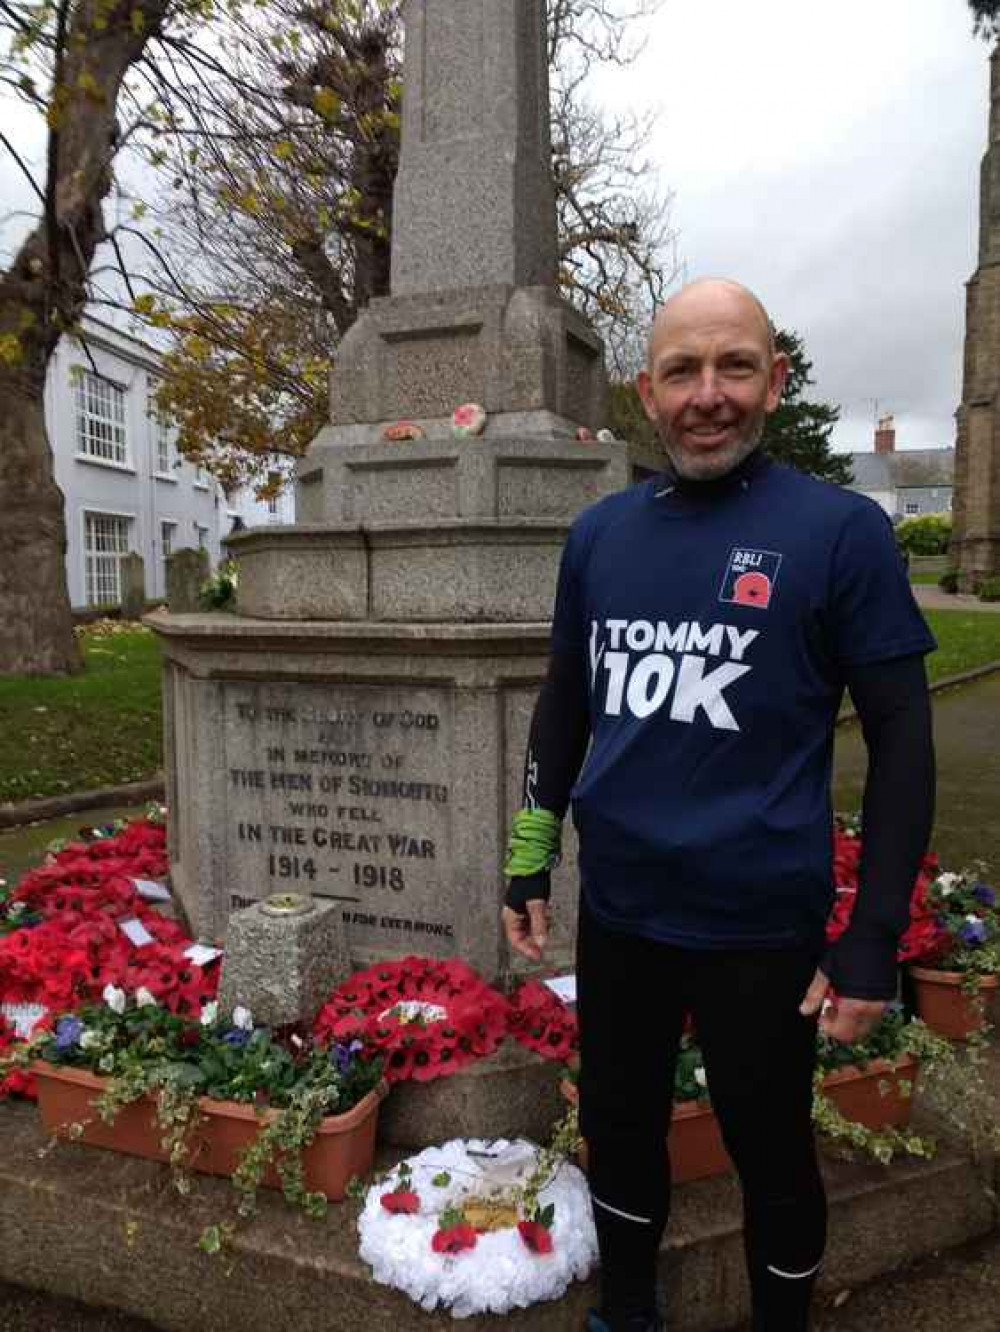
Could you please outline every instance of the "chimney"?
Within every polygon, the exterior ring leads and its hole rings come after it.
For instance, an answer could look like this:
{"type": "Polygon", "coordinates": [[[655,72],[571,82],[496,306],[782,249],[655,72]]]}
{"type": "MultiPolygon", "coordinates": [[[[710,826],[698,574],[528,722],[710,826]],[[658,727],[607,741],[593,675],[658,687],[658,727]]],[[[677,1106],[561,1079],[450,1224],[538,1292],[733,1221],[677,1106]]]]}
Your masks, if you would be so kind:
{"type": "Polygon", "coordinates": [[[886,414],[878,419],[874,437],[875,453],[879,455],[890,454],[895,451],[895,432],[894,417],[886,414]]]}

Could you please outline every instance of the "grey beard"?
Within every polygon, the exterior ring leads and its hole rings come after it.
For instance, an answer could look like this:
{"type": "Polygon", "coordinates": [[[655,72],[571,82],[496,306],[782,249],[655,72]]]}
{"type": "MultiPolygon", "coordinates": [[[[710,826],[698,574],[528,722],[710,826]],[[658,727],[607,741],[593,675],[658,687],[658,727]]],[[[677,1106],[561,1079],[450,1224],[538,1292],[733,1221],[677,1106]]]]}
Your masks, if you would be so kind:
{"type": "Polygon", "coordinates": [[[692,455],[672,442],[665,433],[661,433],[661,441],[677,475],[683,480],[694,481],[714,480],[723,477],[740,465],[757,447],[763,435],[764,421],[760,420],[746,437],[737,440],[725,449],[708,458],[692,455]]]}

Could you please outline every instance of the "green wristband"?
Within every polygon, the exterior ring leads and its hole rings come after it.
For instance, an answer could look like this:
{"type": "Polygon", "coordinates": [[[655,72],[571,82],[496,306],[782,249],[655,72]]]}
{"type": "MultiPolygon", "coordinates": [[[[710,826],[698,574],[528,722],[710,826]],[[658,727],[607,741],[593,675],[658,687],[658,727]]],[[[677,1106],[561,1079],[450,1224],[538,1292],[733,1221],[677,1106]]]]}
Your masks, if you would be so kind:
{"type": "Polygon", "coordinates": [[[561,842],[561,820],[547,809],[520,809],[514,816],[504,871],[508,877],[520,877],[535,874],[552,868],[559,862],[561,842]]]}

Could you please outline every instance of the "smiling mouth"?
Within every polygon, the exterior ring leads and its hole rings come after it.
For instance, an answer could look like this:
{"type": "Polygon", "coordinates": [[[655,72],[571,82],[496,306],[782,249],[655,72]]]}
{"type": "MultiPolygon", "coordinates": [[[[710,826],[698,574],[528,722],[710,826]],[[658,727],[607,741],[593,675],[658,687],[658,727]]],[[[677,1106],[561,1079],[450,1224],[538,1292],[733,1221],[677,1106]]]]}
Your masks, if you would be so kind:
{"type": "Polygon", "coordinates": [[[733,428],[730,424],[713,426],[689,427],[686,433],[696,441],[707,445],[718,442],[729,434],[733,428]]]}

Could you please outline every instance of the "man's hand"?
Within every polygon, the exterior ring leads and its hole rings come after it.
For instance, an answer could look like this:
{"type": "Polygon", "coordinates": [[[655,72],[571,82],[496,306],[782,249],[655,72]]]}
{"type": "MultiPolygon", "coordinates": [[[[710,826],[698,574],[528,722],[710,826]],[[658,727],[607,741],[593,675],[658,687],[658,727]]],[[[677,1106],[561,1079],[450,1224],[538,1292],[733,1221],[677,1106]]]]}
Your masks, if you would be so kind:
{"type": "Polygon", "coordinates": [[[505,906],[502,911],[502,922],[506,937],[512,949],[533,961],[540,961],[547,942],[549,913],[547,901],[540,899],[531,899],[526,904],[526,912],[522,913],[505,906]]]}
{"type": "Polygon", "coordinates": [[[845,1044],[851,1044],[863,1039],[874,1029],[888,1007],[888,1002],[838,997],[830,1001],[826,998],[830,985],[829,978],[818,968],[799,1009],[801,1015],[810,1016],[820,1012],[819,1030],[825,1035],[845,1044]]]}

